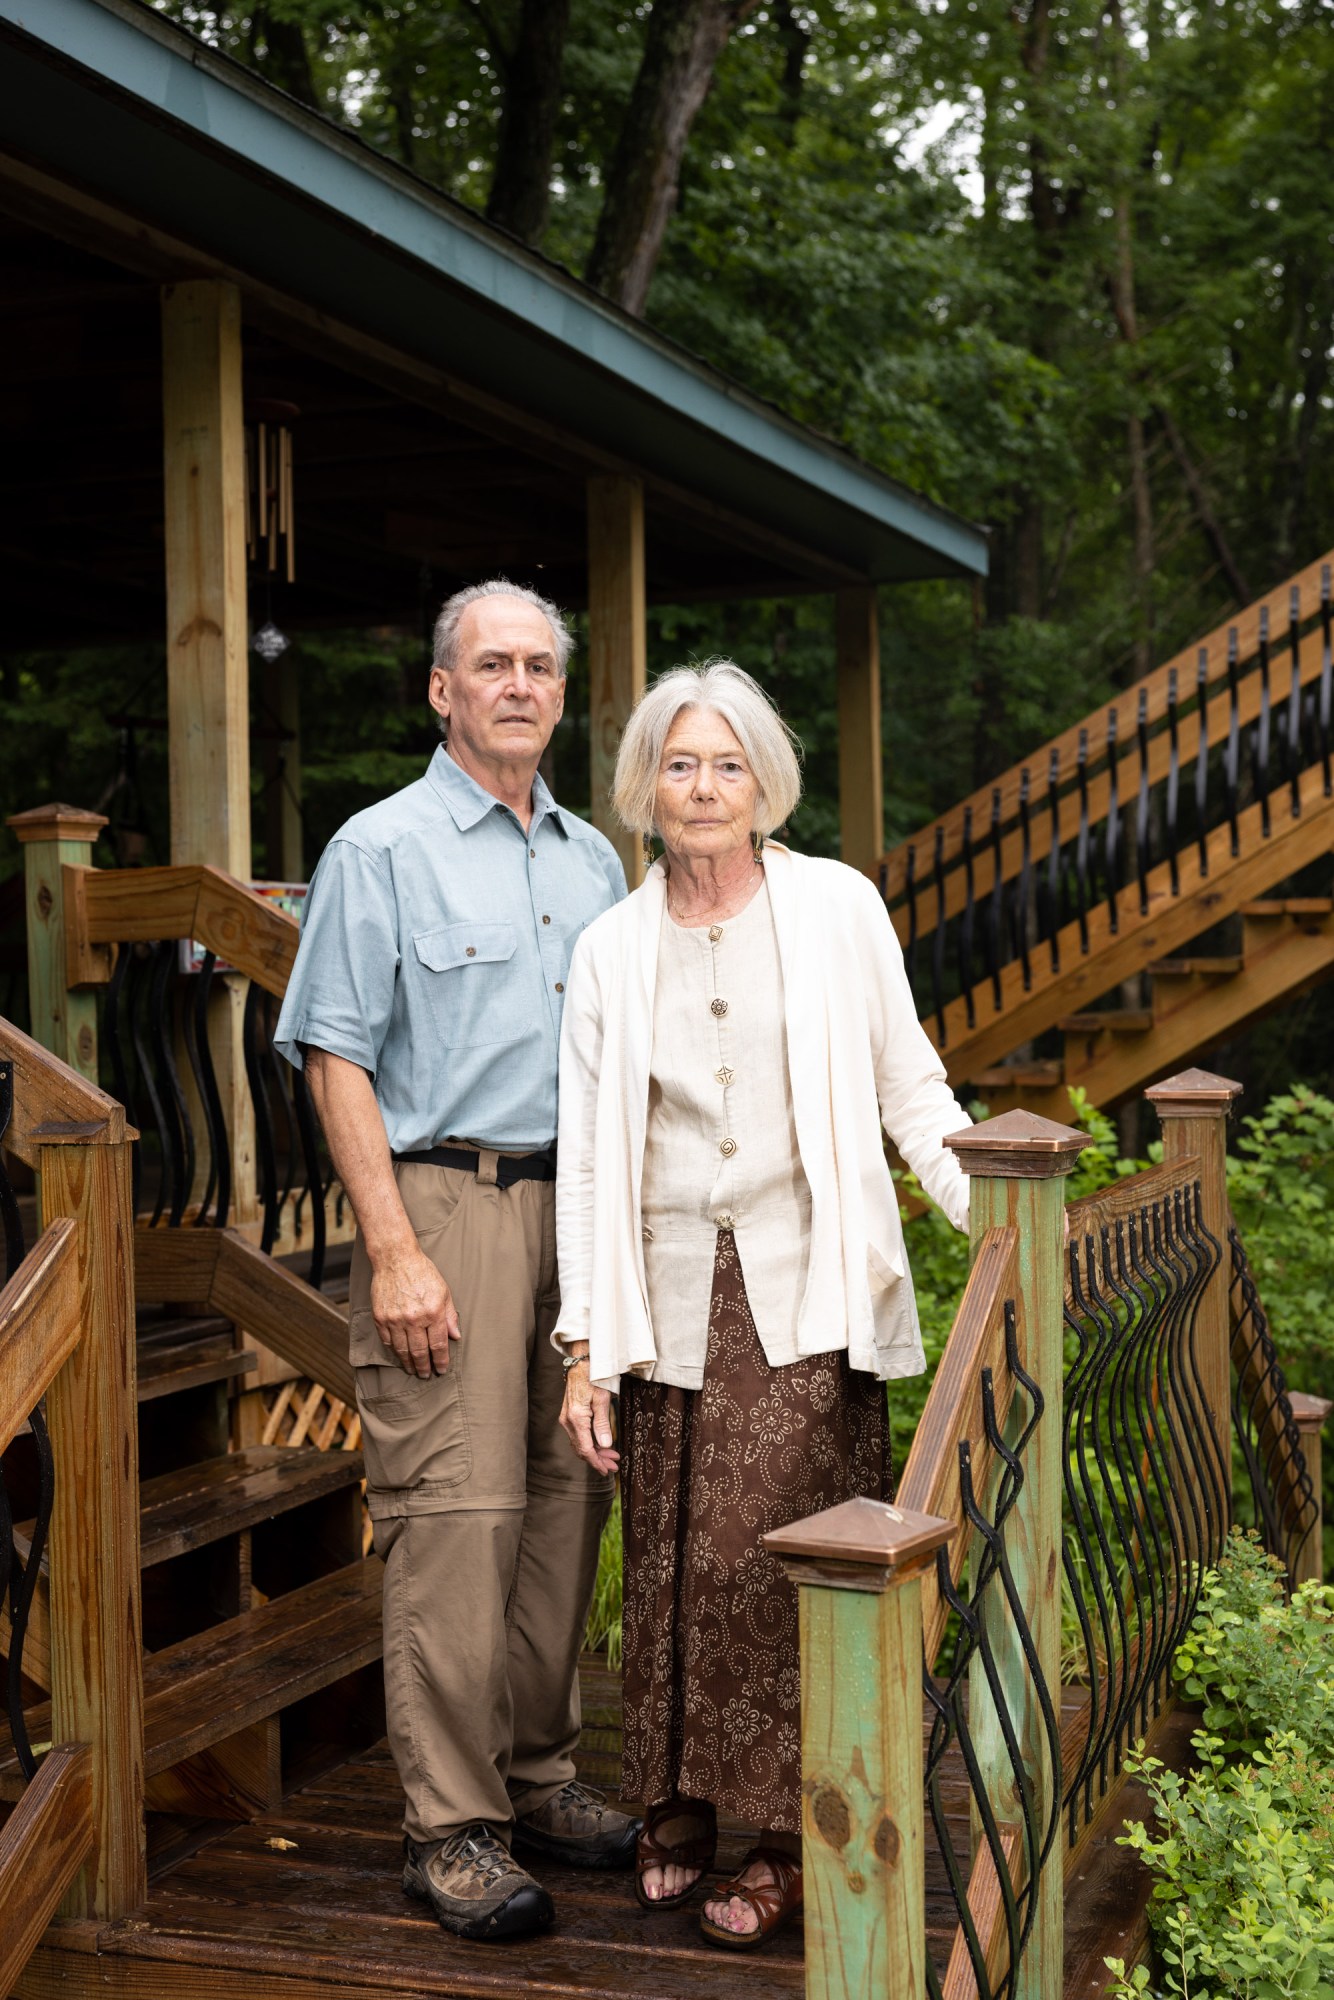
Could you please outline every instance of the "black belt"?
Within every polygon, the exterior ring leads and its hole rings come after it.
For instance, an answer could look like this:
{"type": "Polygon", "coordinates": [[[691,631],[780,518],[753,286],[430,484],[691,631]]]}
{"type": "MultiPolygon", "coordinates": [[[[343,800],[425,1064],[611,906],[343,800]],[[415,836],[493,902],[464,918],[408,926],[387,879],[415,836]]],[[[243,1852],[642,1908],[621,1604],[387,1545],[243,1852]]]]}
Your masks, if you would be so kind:
{"type": "MultiPolygon", "coordinates": [[[[554,1146],[547,1150],[517,1157],[501,1155],[497,1159],[496,1184],[503,1189],[521,1181],[553,1182],[556,1178],[556,1155],[554,1146]]],[[[450,1147],[435,1147],[424,1150],[393,1155],[396,1162],[433,1165],[477,1174],[480,1163],[480,1153],[470,1149],[450,1147]]]]}

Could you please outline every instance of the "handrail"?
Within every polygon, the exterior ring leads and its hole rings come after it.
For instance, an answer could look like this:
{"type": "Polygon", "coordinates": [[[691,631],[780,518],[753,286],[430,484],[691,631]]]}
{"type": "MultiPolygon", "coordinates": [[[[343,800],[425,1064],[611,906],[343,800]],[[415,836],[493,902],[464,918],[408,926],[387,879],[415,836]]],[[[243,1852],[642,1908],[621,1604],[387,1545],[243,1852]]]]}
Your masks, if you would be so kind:
{"type": "MultiPolygon", "coordinates": [[[[990,857],[983,858],[982,840],[998,792],[1002,825],[1015,820],[1031,773],[1042,773],[1056,754],[1066,790],[1074,786],[1082,736],[1091,750],[1090,775],[1104,754],[1110,728],[1123,723],[1122,740],[1128,739],[1144,702],[1144,719],[1151,730],[1167,720],[1177,686],[1183,690],[1180,705],[1184,715],[1197,691],[1201,657],[1207,661],[1207,688],[1227,677],[1230,652],[1235,666],[1252,659],[1258,653],[1262,620],[1277,632],[1287,624],[1294,589],[1305,605],[1308,595],[1328,588],[1328,570],[1334,562],[1334,548],[1294,574],[1108,702],[1098,708],[889,850],[882,861],[882,889],[887,901],[894,904],[906,891],[909,850],[933,857],[938,834],[944,837],[943,861],[950,866],[962,858],[964,815],[971,814],[979,833],[977,893],[981,895],[993,880],[990,857]]],[[[1218,744],[1221,724],[1227,720],[1227,692],[1209,701],[1208,743],[1218,744]]],[[[1031,860],[1038,860],[1049,851],[1049,833],[1034,799],[1031,860]]],[[[1302,643],[1304,685],[1320,673],[1319,653],[1302,643]]],[[[1019,867],[1021,838],[1014,836],[1003,873],[1006,878],[1019,867]]],[[[1199,739],[1181,747],[1182,763],[1194,760],[1199,739]]],[[[1165,743],[1158,776],[1167,773],[1169,759],[1165,743]]],[[[1252,720],[1258,711],[1258,694],[1255,708],[1240,720],[1252,720]]],[[[948,912],[964,907],[961,893],[948,912]]],[[[1098,820],[1090,795],[1090,822],[1098,820]]]]}
{"type": "MultiPolygon", "coordinates": [[[[969,1446],[975,1490],[985,1494],[990,1487],[992,1452],[983,1416],[982,1371],[992,1370],[995,1422],[1003,1431],[1015,1383],[1006,1362],[1006,1306],[1018,1293],[1018,1232],[1010,1227],[988,1230],[979,1248],[919,1423],[895,1500],[902,1509],[963,1524],[959,1445],[969,1446]]],[[[934,1666],[950,1615],[935,1571],[926,1572],[922,1586],[925,1659],[934,1666]]],[[[959,1532],[939,1560],[947,1563],[952,1583],[958,1584],[968,1555],[969,1536],[959,1532]]]]}
{"type": "Polygon", "coordinates": [[[71,1743],[53,1747],[0,1833],[0,1909],[6,1917],[0,1939],[0,1995],[11,1993],[35,1946],[91,1850],[94,1834],[92,1753],[87,1745],[71,1743]]]}
{"type": "Polygon", "coordinates": [[[4,1450],[21,1429],[80,1340],[81,1334],[77,1274],[77,1226],[71,1217],[63,1217],[51,1223],[0,1292],[0,1451],[4,1450]]]}
{"type": "MultiPolygon", "coordinates": [[[[1158,1165],[1119,1180],[1066,1205],[1070,1241],[1086,1237],[1098,1238],[1104,1230],[1113,1236],[1118,1224],[1124,1225],[1141,1214],[1144,1207],[1192,1187],[1200,1177],[1202,1164],[1198,1156],[1193,1155],[1158,1165]]],[[[1073,1302],[1073,1266],[1067,1258],[1065,1293],[1067,1307],[1073,1302]]]]}
{"type": "Polygon", "coordinates": [[[295,959],[300,927],[295,919],[221,869],[203,864],[126,870],[99,870],[65,867],[68,921],[72,935],[67,949],[71,956],[83,945],[94,946],[193,938],[274,996],[284,995],[295,959]]]}
{"type": "Polygon", "coordinates": [[[40,1146],[64,1144],[115,1144],[135,1135],[127,1129],[124,1108],[117,1100],[90,1083],[7,1020],[0,1018],[0,1060],[13,1063],[13,1115],[2,1142],[27,1165],[36,1166],[40,1146]]]}
{"type": "Polygon", "coordinates": [[[1259,1529],[1267,1547],[1283,1562],[1290,1581],[1296,1582],[1307,1544],[1321,1534],[1321,1497],[1311,1476],[1302,1439],[1266,1315],[1248,1261],[1243,1239],[1229,1208],[1226,1216],[1232,1280],[1229,1293],[1233,1386],[1233,1421],[1250,1479],[1259,1529]]]}

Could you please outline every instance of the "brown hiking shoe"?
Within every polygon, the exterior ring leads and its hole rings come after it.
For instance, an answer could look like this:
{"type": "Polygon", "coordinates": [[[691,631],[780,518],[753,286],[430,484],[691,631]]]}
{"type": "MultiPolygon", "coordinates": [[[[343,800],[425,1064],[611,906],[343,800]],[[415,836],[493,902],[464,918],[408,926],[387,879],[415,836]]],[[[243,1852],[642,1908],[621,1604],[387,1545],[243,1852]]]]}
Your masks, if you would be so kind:
{"type": "Polygon", "coordinates": [[[633,1863],[640,1820],[609,1807],[601,1793],[571,1780],[535,1811],[517,1820],[513,1832],[515,1844],[541,1856],[567,1866],[606,1869],[629,1867],[633,1863]]]}
{"type": "Polygon", "coordinates": [[[513,1860],[508,1850],[482,1822],[472,1824],[437,1845],[420,1847],[405,1838],[404,1893],[428,1903],[442,1926],[466,1938],[479,1941],[500,1941],[524,1936],[548,1927],[554,1920],[554,1906],[548,1893],[513,1860]]]}

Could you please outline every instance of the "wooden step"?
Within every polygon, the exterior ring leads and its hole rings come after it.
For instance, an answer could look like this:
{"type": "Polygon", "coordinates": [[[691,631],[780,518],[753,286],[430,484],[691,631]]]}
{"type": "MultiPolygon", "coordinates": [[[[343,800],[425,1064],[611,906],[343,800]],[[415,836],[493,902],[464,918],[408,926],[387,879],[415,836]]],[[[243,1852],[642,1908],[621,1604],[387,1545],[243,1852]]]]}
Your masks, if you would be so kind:
{"type": "MultiPolygon", "coordinates": [[[[364,1472],[360,1452],[322,1451],[312,1447],[255,1446],[146,1479],[141,1486],[140,1562],[144,1569],[242,1531],[360,1482],[364,1472]]],[[[26,1559],[34,1523],[26,1522],[13,1531],[20,1554],[26,1559]]]]}
{"type": "Polygon", "coordinates": [[[1144,968],[1150,976],[1157,978],[1182,978],[1196,976],[1211,978],[1231,978],[1241,973],[1246,965],[1242,955],[1221,955],[1210,957],[1189,957],[1164,959],[1151,962],[1144,968]]]}
{"type": "MultiPolygon", "coordinates": [[[[144,1658],[145,1773],[152,1778],[380,1658],[382,1564],[371,1556],[144,1658]]],[[[7,1734],[0,1751],[0,1800],[17,1801],[25,1783],[7,1734]]],[[[41,1703],[28,1710],[29,1734],[35,1745],[50,1741],[50,1703],[41,1703]]]]}
{"type": "Polygon", "coordinates": [[[1154,1025],[1154,1015],[1152,1009],[1122,1008],[1082,1012],[1069,1015],[1058,1021],[1057,1026],[1064,1033],[1078,1035],[1104,1033],[1134,1035],[1150,1032],[1154,1025]]]}
{"type": "Polygon", "coordinates": [[[258,1356],[253,1349],[238,1349],[230,1322],[210,1321],[176,1321],[165,1331],[155,1331],[151,1338],[140,1337],[137,1346],[137,1398],[141,1404],[211,1383],[238,1378],[257,1368],[258,1356]]]}
{"type": "Polygon", "coordinates": [[[1320,897],[1257,901],[1242,905],[1240,913],[1244,918],[1261,919],[1293,918],[1298,919],[1324,918],[1334,914],[1334,899],[1320,897]]]}
{"type": "Polygon", "coordinates": [[[999,1065],[972,1076],[971,1081],[975,1088],[982,1090],[1012,1088],[1048,1088],[1061,1085],[1063,1078],[1064,1066],[1062,1060],[1058,1058],[999,1065]]]}

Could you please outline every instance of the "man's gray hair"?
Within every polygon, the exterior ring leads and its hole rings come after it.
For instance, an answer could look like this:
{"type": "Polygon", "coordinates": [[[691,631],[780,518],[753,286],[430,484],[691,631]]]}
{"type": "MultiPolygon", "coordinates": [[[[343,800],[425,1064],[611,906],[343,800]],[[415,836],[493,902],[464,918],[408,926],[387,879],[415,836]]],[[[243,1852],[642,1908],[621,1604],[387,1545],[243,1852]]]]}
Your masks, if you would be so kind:
{"type": "Polygon", "coordinates": [[[564,676],[573,647],[573,638],[557,606],[530,588],[512,583],[502,576],[461,588],[445,602],[435,622],[433,640],[433,667],[452,670],[457,663],[458,631],[465,611],[473,604],[490,597],[509,597],[520,601],[538,610],[546,620],[552,633],[558,671],[564,676]]]}
{"type": "Polygon", "coordinates": [[[758,682],[732,661],[715,660],[698,667],[678,667],[661,676],[636,705],[620,744],[611,798],[621,822],[634,833],[651,834],[661,760],[671,730],[681,712],[698,708],[719,714],[737,737],[760,789],[752,827],[766,836],[785,823],[795,809],[801,795],[800,744],[758,682]]]}

